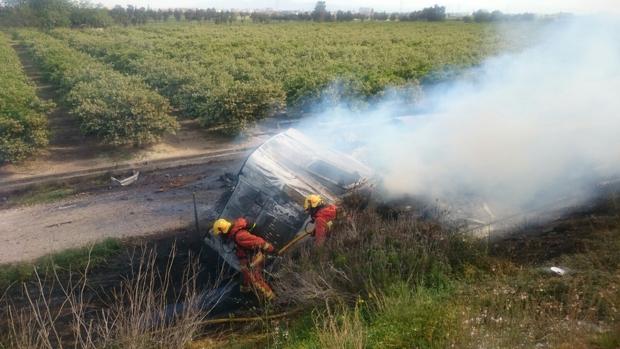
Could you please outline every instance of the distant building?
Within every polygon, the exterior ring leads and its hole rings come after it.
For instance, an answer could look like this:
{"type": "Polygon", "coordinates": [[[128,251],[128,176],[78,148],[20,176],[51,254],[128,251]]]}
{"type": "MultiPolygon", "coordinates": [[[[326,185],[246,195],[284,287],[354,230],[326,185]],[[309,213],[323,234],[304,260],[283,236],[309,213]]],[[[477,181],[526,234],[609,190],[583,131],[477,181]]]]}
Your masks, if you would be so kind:
{"type": "Polygon", "coordinates": [[[451,20],[459,20],[471,15],[471,13],[467,12],[455,12],[451,13],[446,13],[446,19],[451,20]]]}
{"type": "Polygon", "coordinates": [[[367,17],[371,17],[374,13],[374,9],[372,8],[365,7],[361,7],[359,10],[359,14],[367,17]]]}

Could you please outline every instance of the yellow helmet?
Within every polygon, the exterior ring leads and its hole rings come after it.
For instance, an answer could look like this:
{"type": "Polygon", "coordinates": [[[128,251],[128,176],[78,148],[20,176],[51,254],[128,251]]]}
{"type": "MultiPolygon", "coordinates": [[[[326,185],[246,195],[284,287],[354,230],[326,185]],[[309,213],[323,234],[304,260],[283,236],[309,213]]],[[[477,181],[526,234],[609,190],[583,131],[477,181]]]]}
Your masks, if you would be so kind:
{"type": "Polygon", "coordinates": [[[321,204],[323,203],[322,199],[320,195],[313,194],[309,194],[305,199],[304,204],[304,209],[307,210],[310,208],[315,208],[321,204]]]}
{"type": "Polygon", "coordinates": [[[213,231],[214,235],[219,235],[220,233],[227,234],[231,227],[232,223],[224,219],[220,218],[220,219],[216,220],[213,225],[213,231]]]}

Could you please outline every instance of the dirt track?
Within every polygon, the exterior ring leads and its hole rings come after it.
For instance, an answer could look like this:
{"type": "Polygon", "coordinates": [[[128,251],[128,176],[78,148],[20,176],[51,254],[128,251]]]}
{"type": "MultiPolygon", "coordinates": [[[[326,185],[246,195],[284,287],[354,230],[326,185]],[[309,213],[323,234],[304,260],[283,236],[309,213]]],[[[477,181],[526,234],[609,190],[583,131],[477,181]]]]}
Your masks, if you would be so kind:
{"type": "Polygon", "coordinates": [[[158,171],[141,176],[133,186],[107,189],[96,192],[81,194],[58,202],[0,210],[0,264],[34,259],[54,251],[83,246],[108,237],[122,238],[132,236],[144,236],[181,228],[193,224],[192,192],[196,192],[200,218],[206,222],[214,217],[217,201],[226,190],[225,185],[220,179],[223,174],[237,172],[244,158],[237,156],[200,165],[158,171]]]}

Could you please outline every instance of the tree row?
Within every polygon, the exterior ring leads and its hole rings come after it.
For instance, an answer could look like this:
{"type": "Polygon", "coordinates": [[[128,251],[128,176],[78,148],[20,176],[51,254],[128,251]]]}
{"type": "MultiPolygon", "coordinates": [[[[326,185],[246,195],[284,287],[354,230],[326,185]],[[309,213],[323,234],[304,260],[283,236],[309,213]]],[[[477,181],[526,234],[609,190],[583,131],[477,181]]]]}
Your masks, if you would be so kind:
{"type": "Polygon", "coordinates": [[[21,161],[48,143],[48,136],[47,121],[45,112],[52,106],[43,102],[36,96],[35,88],[23,71],[19,58],[11,46],[6,36],[0,32],[0,82],[0,163],[21,161]]]}
{"type": "Polygon", "coordinates": [[[169,115],[170,107],[167,100],[147,87],[139,78],[126,76],[85,54],[70,48],[58,40],[46,34],[30,30],[19,30],[16,35],[26,47],[47,78],[58,87],[71,113],[79,122],[81,131],[86,135],[96,136],[103,144],[118,145],[131,144],[136,145],[147,144],[159,140],[164,134],[175,131],[178,127],[176,119],[169,115]]]}

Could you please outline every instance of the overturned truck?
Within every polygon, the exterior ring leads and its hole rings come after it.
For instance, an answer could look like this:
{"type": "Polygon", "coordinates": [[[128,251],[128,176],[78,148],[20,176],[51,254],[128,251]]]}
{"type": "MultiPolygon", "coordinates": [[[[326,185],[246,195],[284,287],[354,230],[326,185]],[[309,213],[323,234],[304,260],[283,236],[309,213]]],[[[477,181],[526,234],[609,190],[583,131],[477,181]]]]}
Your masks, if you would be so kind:
{"type": "MultiPolygon", "coordinates": [[[[320,194],[327,202],[333,202],[354,191],[368,189],[372,184],[372,171],[360,162],[345,154],[325,148],[312,142],[307,136],[294,129],[290,129],[273,137],[260,146],[248,157],[238,174],[234,189],[219,217],[231,220],[240,217],[245,217],[256,224],[256,229],[252,232],[272,242],[278,249],[304,231],[307,215],[303,209],[303,201],[305,196],[312,193],[320,194]]],[[[232,244],[209,232],[204,241],[213,249],[232,267],[238,270],[239,266],[232,244]]]]}

